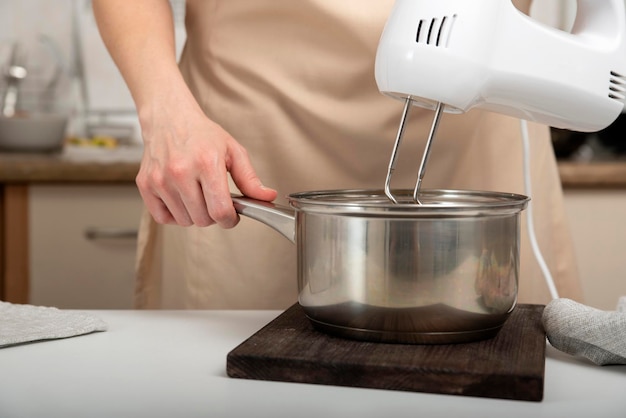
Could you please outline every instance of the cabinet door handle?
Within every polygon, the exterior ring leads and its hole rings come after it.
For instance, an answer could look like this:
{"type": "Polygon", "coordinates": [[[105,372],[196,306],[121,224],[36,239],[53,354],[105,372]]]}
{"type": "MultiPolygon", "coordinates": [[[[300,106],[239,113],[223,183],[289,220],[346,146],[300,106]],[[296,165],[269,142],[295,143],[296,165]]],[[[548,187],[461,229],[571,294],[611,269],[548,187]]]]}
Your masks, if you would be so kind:
{"type": "Polygon", "coordinates": [[[85,238],[89,240],[112,239],[136,239],[138,235],[138,229],[130,229],[110,227],[89,227],[85,229],[84,234],[85,238]]]}

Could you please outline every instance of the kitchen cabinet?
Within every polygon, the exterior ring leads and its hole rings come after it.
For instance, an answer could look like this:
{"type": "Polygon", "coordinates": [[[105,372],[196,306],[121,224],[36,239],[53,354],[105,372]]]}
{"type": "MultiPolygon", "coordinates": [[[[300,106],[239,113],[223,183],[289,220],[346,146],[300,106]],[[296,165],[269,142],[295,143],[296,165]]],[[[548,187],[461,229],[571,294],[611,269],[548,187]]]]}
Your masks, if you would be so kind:
{"type": "Polygon", "coordinates": [[[37,305],[54,306],[61,308],[106,308],[127,309],[133,307],[134,270],[137,229],[142,208],[141,198],[134,184],[116,184],[112,185],[92,184],[36,184],[30,186],[28,191],[29,211],[29,240],[30,303],[37,305]]]}
{"type": "MultiPolygon", "coordinates": [[[[0,300],[16,303],[31,303],[31,269],[38,278],[47,278],[35,287],[36,301],[56,301],[65,306],[82,306],[86,303],[95,303],[94,306],[129,307],[129,295],[113,298],[114,293],[128,291],[128,284],[122,289],[112,276],[131,270],[134,263],[134,247],[129,241],[133,238],[115,239],[79,240],[86,228],[127,228],[138,224],[141,200],[135,187],[134,180],[139,168],[140,149],[119,150],[115,152],[90,153],[79,158],[71,153],[36,154],[0,153],[0,300]],[[52,263],[56,258],[44,254],[55,250],[61,261],[52,263]],[[93,281],[80,282],[77,277],[99,277],[93,281]],[[41,286],[49,280],[51,284],[46,288],[41,286]],[[114,287],[108,290],[102,287],[106,284],[114,287]],[[89,274],[84,272],[88,263],[90,267],[89,274]],[[56,215],[48,216],[54,207],[56,215]],[[82,231],[69,235],[69,230],[82,231]],[[34,252],[35,260],[30,261],[34,252]],[[73,222],[82,223],[78,227],[73,222]],[[108,279],[100,279],[106,274],[108,279]]],[[[112,232],[95,229],[95,238],[102,238],[102,232],[112,232]]]]}
{"type": "Polygon", "coordinates": [[[0,189],[0,300],[16,303],[26,303],[28,299],[28,260],[27,256],[28,248],[28,210],[27,187],[20,184],[1,184],[0,189]]]}

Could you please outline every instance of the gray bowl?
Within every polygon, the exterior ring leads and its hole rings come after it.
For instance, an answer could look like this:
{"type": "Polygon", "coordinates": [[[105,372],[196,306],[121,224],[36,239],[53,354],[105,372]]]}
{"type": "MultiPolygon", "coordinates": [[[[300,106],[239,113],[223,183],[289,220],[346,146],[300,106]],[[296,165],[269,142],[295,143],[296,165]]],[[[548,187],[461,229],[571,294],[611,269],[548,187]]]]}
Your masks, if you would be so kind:
{"type": "Polygon", "coordinates": [[[5,151],[20,152],[53,152],[61,149],[65,139],[68,116],[59,114],[33,114],[26,116],[19,116],[8,118],[4,117],[0,117],[0,149],[5,151]]]}

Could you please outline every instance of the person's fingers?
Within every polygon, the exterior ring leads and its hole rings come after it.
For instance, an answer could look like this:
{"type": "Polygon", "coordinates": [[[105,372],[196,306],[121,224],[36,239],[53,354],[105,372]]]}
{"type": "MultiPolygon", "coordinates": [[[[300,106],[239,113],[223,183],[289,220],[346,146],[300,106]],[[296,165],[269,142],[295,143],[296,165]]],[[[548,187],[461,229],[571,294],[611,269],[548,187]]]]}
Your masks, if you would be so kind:
{"type": "Polygon", "coordinates": [[[206,161],[205,173],[210,173],[210,175],[203,175],[199,178],[205,202],[210,218],[223,228],[233,228],[239,221],[239,217],[236,212],[233,205],[228,184],[228,173],[226,169],[224,160],[220,158],[214,158],[206,161]]]}
{"type": "Polygon", "coordinates": [[[152,194],[145,194],[140,192],[140,193],[145,204],[146,208],[156,222],[160,224],[168,224],[172,225],[177,223],[175,219],[167,207],[160,198],[152,194]]]}
{"type": "Polygon", "coordinates": [[[180,195],[187,212],[189,215],[193,224],[200,227],[205,227],[216,223],[211,217],[209,213],[203,193],[201,183],[197,180],[190,182],[180,189],[180,195]]]}
{"type": "Polygon", "coordinates": [[[198,177],[202,176],[192,159],[184,164],[171,165],[167,171],[170,182],[161,185],[161,189],[171,191],[160,196],[167,206],[179,225],[184,226],[196,225],[202,227],[209,226],[217,222],[211,216],[206,204],[201,183],[198,177]]]}
{"type": "Polygon", "coordinates": [[[183,201],[181,196],[176,192],[172,192],[168,193],[161,193],[160,198],[166,206],[175,220],[177,225],[184,226],[191,226],[193,223],[192,219],[183,201]]]}
{"type": "Polygon", "coordinates": [[[155,169],[150,163],[145,163],[136,178],[136,183],[147,208],[157,223],[166,224],[177,224],[183,226],[188,226],[192,225],[192,220],[178,191],[175,186],[164,179],[173,177],[175,176],[165,174],[160,170],[155,169]]]}
{"type": "Polygon", "coordinates": [[[147,209],[155,221],[160,224],[175,224],[175,220],[173,216],[166,206],[157,194],[153,192],[151,185],[146,162],[144,155],[139,172],[135,180],[138,190],[147,209]]]}
{"type": "Polygon", "coordinates": [[[267,201],[273,201],[277,196],[277,191],[265,186],[258,177],[252,165],[246,149],[241,146],[237,146],[232,150],[233,156],[230,171],[232,177],[239,190],[245,195],[252,198],[267,201]]]}

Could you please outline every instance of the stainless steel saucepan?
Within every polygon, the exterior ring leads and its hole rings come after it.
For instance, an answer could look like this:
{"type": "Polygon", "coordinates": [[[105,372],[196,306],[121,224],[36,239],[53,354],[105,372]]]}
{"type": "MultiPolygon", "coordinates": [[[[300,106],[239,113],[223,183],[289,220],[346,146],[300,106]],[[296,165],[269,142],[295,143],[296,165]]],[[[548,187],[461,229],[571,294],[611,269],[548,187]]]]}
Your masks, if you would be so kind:
{"type": "Polygon", "coordinates": [[[257,220],[273,228],[297,245],[299,303],[316,329],[342,337],[371,341],[407,343],[445,343],[466,342],[495,336],[516,305],[518,286],[520,243],[520,214],[530,200],[525,196],[509,193],[450,190],[425,190],[420,192],[419,205],[413,201],[413,190],[394,190],[398,204],[390,202],[382,190],[333,190],[296,193],[289,196],[290,207],[235,196],[233,200],[237,213],[257,220]]]}

